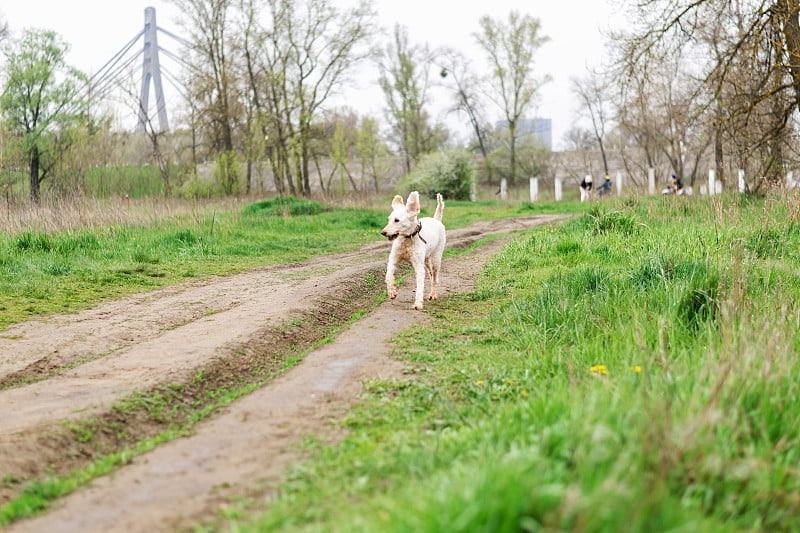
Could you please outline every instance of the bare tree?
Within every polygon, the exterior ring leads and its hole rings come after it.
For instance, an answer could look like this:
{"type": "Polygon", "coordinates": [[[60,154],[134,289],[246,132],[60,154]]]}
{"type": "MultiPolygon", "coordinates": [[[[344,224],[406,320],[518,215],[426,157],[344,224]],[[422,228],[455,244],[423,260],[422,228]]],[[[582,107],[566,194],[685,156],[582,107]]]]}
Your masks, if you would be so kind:
{"type": "Polygon", "coordinates": [[[669,55],[692,54],[695,69],[694,76],[704,83],[704,92],[714,119],[713,135],[715,166],[722,172],[726,144],[734,142],[744,127],[751,141],[755,141],[758,152],[747,159],[768,158],[771,162],[766,170],[774,181],[782,173],[789,134],[787,130],[792,115],[800,109],[800,0],[699,0],[689,3],[679,0],[643,0],[631,5],[632,30],[617,35],[615,39],[624,51],[622,56],[628,75],[647,67],[664,49],[669,55]]]}
{"type": "Polygon", "coordinates": [[[241,120],[241,109],[239,105],[237,75],[234,56],[231,49],[233,45],[232,24],[230,20],[234,6],[234,0],[170,0],[186,18],[183,26],[190,36],[194,57],[190,58],[193,74],[191,91],[195,106],[201,110],[198,118],[205,121],[206,131],[212,141],[212,149],[217,156],[219,177],[223,190],[229,194],[234,192],[238,179],[238,172],[235,162],[234,131],[241,120]]]}
{"type": "Polygon", "coordinates": [[[307,195],[311,193],[309,177],[310,148],[312,124],[316,116],[330,96],[339,90],[357,64],[372,53],[367,45],[373,30],[375,13],[370,3],[364,0],[355,7],[341,10],[333,6],[332,0],[306,0],[306,3],[290,2],[295,8],[294,15],[285,31],[291,51],[289,65],[293,72],[292,97],[297,104],[296,125],[296,152],[299,174],[302,180],[302,192],[307,195]]]}
{"type": "Polygon", "coordinates": [[[365,0],[353,7],[340,9],[330,0],[242,0],[247,38],[243,47],[249,98],[257,109],[266,147],[277,185],[284,183],[285,177],[291,192],[297,191],[310,195],[310,164],[313,159],[313,135],[314,125],[329,98],[345,84],[356,65],[371,54],[368,44],[373,30],[375,13],[370,3],[365,0]]]}
{"type": "Polygon", "coordinates": [[[584,78],[571,78],[572,90],[581,101],[583,113],[589,118],[592,128],[592,132],[601,154],[603,164],[604,174],[609,175],[608,159],[605,144],[606,130],[612,114],[611,107],[610,92],[607,88],[606,81],[599,72],[590,70],[584,78]]]}
{"type": "Polygon", "coordinates": [[[462,113],[467,117],[470,126],[475,136],[475,141],[483,159],[483,164],[488,183],[492,185],[492,174],[489,162],[489,146],[488,139],[490,127],[485,117],[484,101],[481,97],[480,80],[478,76],[471,68],[469,61],[463,53],[450,49],[444,49],[438,58],[441,65],[440,77],[452,80],[448,85],[454,93],[454,102],[449,112],[462,113]]]}

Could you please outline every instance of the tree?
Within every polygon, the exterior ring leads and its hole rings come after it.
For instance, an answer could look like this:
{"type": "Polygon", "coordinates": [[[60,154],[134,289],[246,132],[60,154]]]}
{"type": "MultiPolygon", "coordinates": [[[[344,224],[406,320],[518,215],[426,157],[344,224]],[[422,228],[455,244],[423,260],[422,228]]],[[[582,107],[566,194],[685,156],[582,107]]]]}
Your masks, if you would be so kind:
{"type": "Polygon", "coordinates": [[[387,45],[379,60],[379,83],[386,100],[388,116],[394,140],[404,158],[405,172],[410,172],[417,163],[421,155],[431,151],[434,147],[435,134],[429,123],[429,116],[425,110],[429,86],[429,77],[432,55],[427,46],[411,46],[406,28],[396,25],[394,30],[393,41],[387,45]]]}
{"type": "Polygon", "coordinates": [[[480,81],[477,75],[473,72],[467,59],[462,53],[452,50],[444,50],[439,60],[441,64],[441,77],[451,80],[450,86],[454,94],[454,103],[449,112],[465,114],[473,131],[478,148],[483,158],[483,166],[490,186],[492,183],[492,174],[489,162],[489,136],[490,128],[485,117],[485,111],[479,88],[480,81]]]}
{"type": "Polygon", "coordinates": [[[223,191],[229,194],[235,191],[238,179],[238,168],[235,155],[234,136],[237,125],[244,113],[240,105],[239,94],[241,88],[237,81],[239,77],[235,67],[235,60],[232,52],[233,40],[230,17],[234,7],[234,0],[170,0],[188,18],[184,25],[191,38],[193,56],[191,60],[193,76],[191,92],[194,101],[192,105],[200,109],[199,118],[205,121],[206,131],[211,140],[210,151],[218,157],[218,173],[223,191]]]}
{"type": "Polygon", "coordinates": [[[297,194],[293,179],[291,141],[294,136],[292,117],[295,113],[295,106],[291,95],[289,81],[289,50],[285,32],[291,12],[291,4],[279,1],[268,1],[265,6],[263,0],[246,0],[243,4],[243,41],[242,45],[249,93],[247,97],[254,109],[254,122],[260,132],[266,157],[270,164],[276,191],[282,196],[287,188],[292,197],[297,194]],[[262,6],[267,8],[266,22],[260,22],[262,6]]]}
{"type": "Polygon", "coordinates": [[[28,164],[30,184],[30,198],[32,203],[39,204],[41,185],[69,147],[72,139],[71,130],[86,118],[85,102],[79,98],[81,90],[86,86],[87,76],[66,64],[65,57],[68,47],[53,31],[26,30],[20,40],[10,44],[4,51],[6,59],[6,77],[4,89],[0,99],[0,109],[13,140],[21,145],[28,164]]]}
{"type": "Polygon", "coordinates": [[[491,73],[486,79],[487,96],[500,108],[505,120],[509,150],[509,168],[511,183],[516,181],[517,167],[516,156],[517,128],[520,120],[533,104],[541,86],[548,78],[536,79],[534,69],[534,59],[536,52],[549,39],[541,33],[539,20],[529,15],[521,15],[516,11],[510,11],[507,22],[485,16],[480,19],[480,31],[474,34],[478,43],[486,53],[490,66],[491,73]]]}
{"type": "Polygon", "coordinates": [[[367,45],[373,30],[375,13],[370,3],[365,0],[350,8],[342,9],[336,8],[331,0],[248,0],[248,11],[255,13],[266,7],[266,22],[249,25],[250,37],[246,42],[244,51],[249,82],[249,93],[261,115],[266,134],[270,139],[266,148],[272,152],[271,160],[274,173],[289,177],[294,173],[298,188],[305,196],[310,194],[310,164],[313,159],[313,135],[314,125],[329,98],[343,86],[356,65],[371,53],[367,45]]]}
{"type": "Polygon", "coordinates": [[[372,179],[376,194],[380,192],[379,179],[379,175],[382,169],[379,166],[382,157],[388,154],[388,150],[379,135],[379,125],[376,119],[369,117],[363,117],[361,122],[356,143],[356,152],[361,165],[362,189],[366,191],[366,185],[365,180],[369,175],[372,179]]]}
{"type": "Polygon", "coordinates": [[[606,128],[611,116],[609,92],[601,74],[590,70],[584,78],[571,78],[572,90],[579,98],[582,104],[584,112],[590,120],[593,135],[601,154],[603,164],[604,174],[609,175],[608,161],[605,144],[606,128]]]}
{"type": "Polygon", "coordinates": [[[339,10],[328,0],[306,0],[305,5],[298,2],[289,2],[296,8],[285,31],[290,49],[289,64],[291,69],[292,95],[297,105],[296,124],[297,128],[296,147],[296,157],[304,195],[311,195],[309,165],[311,157],[310,149],[312,126],[316,116],[330,96],[336,92],[347,79],[354,66],[372,52],[365,46],[371,36],[375,13],[370,3],[364,0],[352,8],[339,10]]]}
{"type": "Polygon", "coordinates": [[[728,142],[738,141],[744,127],[748,133],[750,147],[756,146],[759,150],[756,158],[767,157],[771,162],[766,170],[777,180],[784,167],[783,157],[790,137],[787,133],[793,115],[800,107],[800,0],[741,0],[733,3],[723,0],[699,0],[689,3],[679,0],[646,0],[632,3],[630,20],[632,29],[617,34],[613,40],[619,44],[623,78],[654,63],[654,53],[674,55],[692,53],[692,57],[707,59],[693,62],[695,77],[703,82],[706,100],[713,102],[715,165],[722,171],[724,154],[723,136],[727,136],[728,142]],[[737,124],[736,132],[729,126],[733,123],[737,124]]]}

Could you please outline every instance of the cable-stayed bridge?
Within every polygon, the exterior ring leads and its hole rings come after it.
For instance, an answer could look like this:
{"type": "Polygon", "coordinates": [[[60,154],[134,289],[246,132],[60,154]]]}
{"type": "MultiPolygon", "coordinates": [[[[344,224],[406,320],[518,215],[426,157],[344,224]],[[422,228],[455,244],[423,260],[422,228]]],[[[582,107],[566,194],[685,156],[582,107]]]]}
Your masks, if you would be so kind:
{"type": "Polygon", "coordinates": [[[180,67],[189,68],[189,64],[178,54],[174,53],[159,43],[159,34],[167,37],[182,47],[191,48],[191,43],[179,36],[157,25],[155,7],[146,7],[144,14],[144,27],[102,66],[100,70],[91,76],[88,86],[89,94],[94,101],[107,99],[121,84],[130,84],[130,74],[141,62],[141,85],[137,102],[138,108],[137,131],[143,131],[149,121],[151,86],[155,95],[155,105],[160,131],[167,131],[169,127],[163,81],[169,82],[180,94],[185,95],[185,90],[178,76],[169,70],[161,61],[162,55],[170,58],[180,67]]]}

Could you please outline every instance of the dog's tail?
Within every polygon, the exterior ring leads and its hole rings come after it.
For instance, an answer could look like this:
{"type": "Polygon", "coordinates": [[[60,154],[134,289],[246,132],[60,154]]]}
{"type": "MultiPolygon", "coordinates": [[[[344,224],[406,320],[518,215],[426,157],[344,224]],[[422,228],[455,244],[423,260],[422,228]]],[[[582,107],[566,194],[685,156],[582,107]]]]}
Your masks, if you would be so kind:
{"type": "Polygon", "coordinates": [[[442,196],[440,193],[437,193],[437,207],[434,215],[434,219],[441,221],[442,219],[444,204],[442,196]]]}

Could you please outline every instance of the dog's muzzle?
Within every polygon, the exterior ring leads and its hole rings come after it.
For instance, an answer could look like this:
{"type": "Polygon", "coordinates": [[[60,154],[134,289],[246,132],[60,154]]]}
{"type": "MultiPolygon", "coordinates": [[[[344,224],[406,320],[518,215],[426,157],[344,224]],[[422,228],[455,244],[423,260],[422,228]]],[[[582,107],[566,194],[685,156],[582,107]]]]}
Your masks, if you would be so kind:
{"type": "Polygon", "coordinates": [[[389,241],[391,241],[395,239],[399,236],[399,233],[397,233],[390,235],[386,232],[385,231],[381,231],[381,235],[385,236],[389,241]]]}

